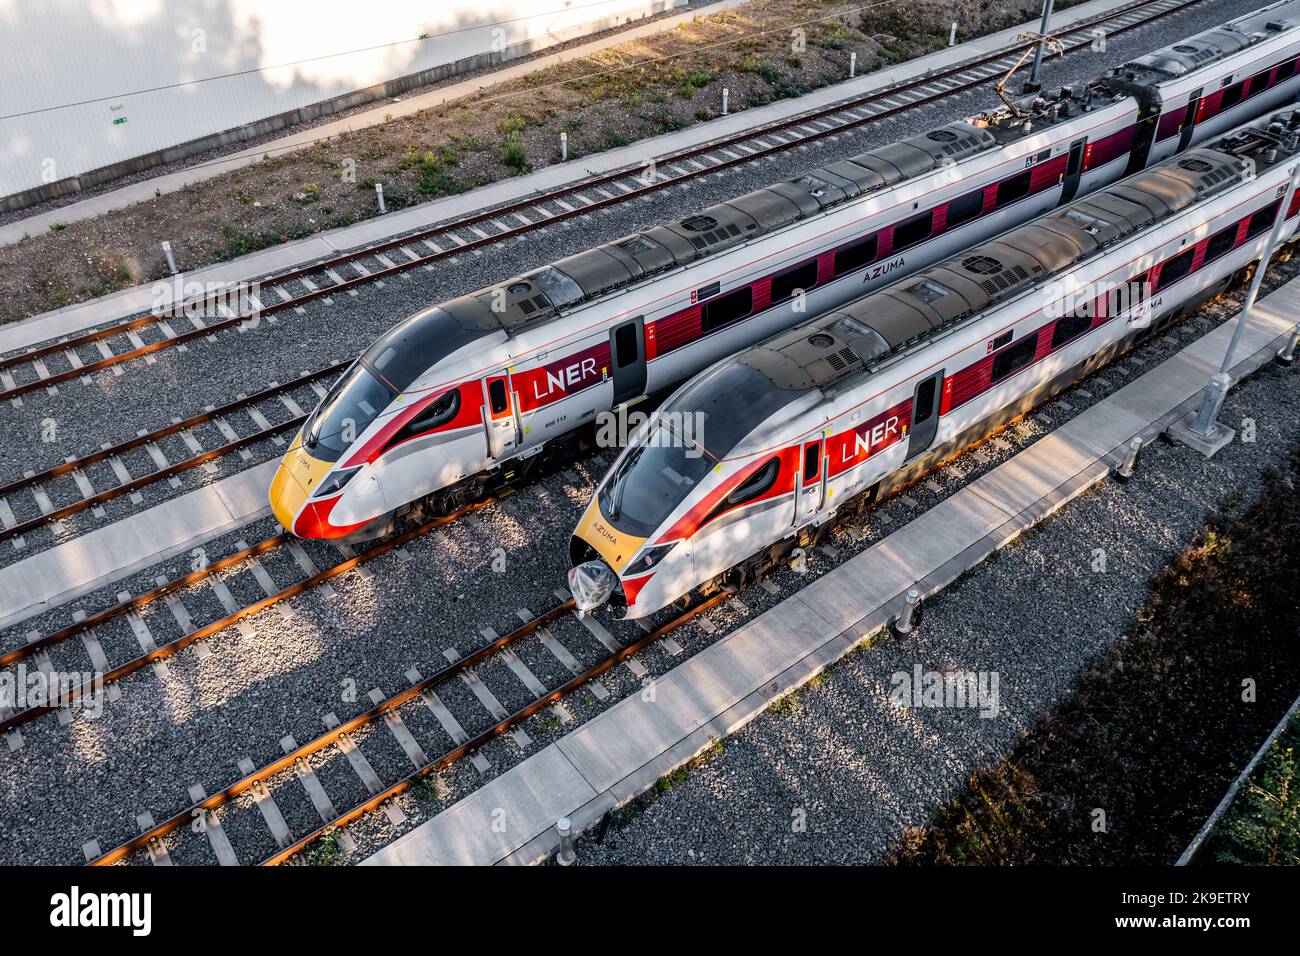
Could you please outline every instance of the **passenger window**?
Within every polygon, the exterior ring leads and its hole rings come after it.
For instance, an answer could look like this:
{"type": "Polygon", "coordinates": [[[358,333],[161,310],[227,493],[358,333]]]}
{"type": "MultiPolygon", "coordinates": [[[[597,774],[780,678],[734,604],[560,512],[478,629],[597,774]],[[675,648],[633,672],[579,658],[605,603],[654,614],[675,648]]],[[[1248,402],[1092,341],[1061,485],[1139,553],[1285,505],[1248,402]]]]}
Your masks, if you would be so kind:
{"type": "Polygon", "coordinates": [[[772,302],[779,302],[794,295],[797,290],[807,290],[816,285],[817,277],[817,263],[815,259],[775,275],[772,280],[770,297],[772,302]]]}
{"type": "Polygon", "coordinates": [[[628,323],[616,329],[615,334],[616,368],[624,368],[635,363],[638,359],[637,336],[637,331],[635,323],[628,323]]]}
{"type": "Polygon", "coordinates": [[[893,236],[893,251],[896,252],[929,238],[932,230],[933,213],[931,211],[912,218],[901,223],[894,227],[893,236]]]}
{"type": "Polygon", "coordinates": [[[1088,330],[1092,322],[1092,316],[1087,314],[1076,314],[1065,316],[1058,320],[1053,327],[1051,347],[1054,351],[1088,330]]]}
{"type": "Polygon", "coordinates": [[[1292,59],[1284,62],[1278,65],[1274,78],[1274,83],[1279,83],[1289,78],[1295,73],[1296,65],[1296,60],[1292,59]]]}
{"type": "Polygon", "coordinates": [[[877,253],[878,237],[874,235],[865,239],[860,240],[837,251],[834,260],[834,271],[836,276],[840,276],[858,269],[875,260],[877,253]]]}
{"type": "Polygon", "coordinates": [[[1205,261],[1210,261],[1218,258],[1233,248],[1238,230],[1237,224],[1233,224],[1212,236],[1208,242],[1206,248],[1205,261]]]}
{"type": "Polygon", "coordinates": [[[1030,364],[1036,351],[1037,336],[1032,334],[1027,336],[1017,343],[1009,346],[996,354],[992,364],[991,375],[991,383],[995,384],[1030,364]]]}
{"type": "Polygon", "coordinates": [[[756,499],[769,490],[774,484],[779,471],[779,459],[773,458],[730,493],[725,499],[727,506],[735,506],[756,499]]]}
{"type": "Polygon", "coordinates": [[[750,314],[752,307],[752,287],[745,287],[708,302],[702,308],[702,326],[705,334],[728,325],[750,314]]]}
{"type": "Polygon", "coordinates": [[[934,412],[934,402],[937,385],[937,376],[932,376],[920,385],[917,390],[912,420],[914,425],[928,420],[934,412]]]}
{"type": "Polygon", "coordinates": [[[501,414],[509,408],[505,379],[496,379],[489,384],[489,391],[490,407],[493,414],[501,414]]]}
{"type": "Polygon", "coordinates": [[[1160,272],[1159,285],[1162,290],[1187,275],[1190,272],[1195,249],[1191,248],[1183,252],[1166,262],[1160,272]]]}
{"type": "Polygon", "coordinates": [[[820,441],[806,446],[803,474],[803,479],[805,484],[818,479],[821,456],[820,451],[821,447],[820,441]]]}
{"type": "Polygon", "coordinates": [[[1027,170],[998,184],[996,197],[995,208],[1001,208],[1028,195],[1030,190],[1032,175],[1032,170],[1027,170]]]}
{"type": "Polygon", "coordinates": [[[1242,98],[1244,90],[1245,81],[1241,81],[1231,85],[1223,90],[1218,112],[1222,112],[1236,105],[1242,98]]]}
{"type": "Polygon", "coordinates": [[[1279,199],[1263,209],[1257,211],[1252,215],[1246,236],[1247,241],[1271,229],[1280,206],[1279,199]]]}
{"type": "Polygon", "coordinates": [[[950,229],[955,228],[978,217],[982,211],[984,196],[984,190],[980,189],[952,201],[948,206],[946,220],[946,228],[950,229]]]}

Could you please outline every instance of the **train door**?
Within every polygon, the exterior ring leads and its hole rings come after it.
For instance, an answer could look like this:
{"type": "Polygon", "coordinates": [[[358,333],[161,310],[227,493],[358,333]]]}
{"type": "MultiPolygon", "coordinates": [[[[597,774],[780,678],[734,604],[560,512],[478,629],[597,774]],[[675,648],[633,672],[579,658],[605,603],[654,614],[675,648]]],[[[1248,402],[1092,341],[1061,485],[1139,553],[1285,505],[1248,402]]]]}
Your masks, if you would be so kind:
{"type": "Polygon", "coordinates": [[[1190,144],[1194,132],[1202,89],[1198,88],[1190,94],[1187,106],[1187,110],[1179,136],[1179,152],[1185,150],[1190,144]]]}
{"type": "Polygon", "coordinates": [[[486,429],[489,455],[494,458],[501,458],[517,446],[518,432],[515,410],[515,402],[508,374],[488,377],[483,381],[484,395],[484,421],[486,429]]]}
{"type": "Polygon", "coordinates": [[[613,327],[610,333],[610,346],[613,381],[613,394],[612,405],[615,407],[641,397],[645,392],[647,380],[644,327],[644,315],[613,327]]]}
{"type": "Polygon", "coordinates": [[[943,369],[916,384],[912,406],[912,420],[909,432],[906,458],[910,461],[928,450],[937,432],[939,417],[939,391],[943,378],[943,369]]]}
{"type": "Polygon", "coordinates": [[[1064,204],[1069,202],[1075,197],[1081,180],[1084,150],[1086,145],[1086,137],[1072,141],[1069,151],[1060,203],[1064,204]]]}
{"type": "Polygon", "coordinates": [[[797,496],[796,513],[796,524],[802,524],[820,511],[825,501],[826,479],[826,463],[824,459],[822,437],[804,443],[799,492],[797,496]]]}

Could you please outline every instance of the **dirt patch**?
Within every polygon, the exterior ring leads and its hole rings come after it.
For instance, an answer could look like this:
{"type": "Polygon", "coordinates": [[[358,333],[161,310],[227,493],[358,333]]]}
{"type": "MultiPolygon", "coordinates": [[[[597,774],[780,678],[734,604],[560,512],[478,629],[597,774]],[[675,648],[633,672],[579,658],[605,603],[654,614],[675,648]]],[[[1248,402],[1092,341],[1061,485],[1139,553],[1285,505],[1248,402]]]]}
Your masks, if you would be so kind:
{"type": "MultiPolygon", "coordinates": [[[[1081,677],[1077,691],[1054,712],[1043,717],[1006,758],[972,774],[964,792],[939,810],[929,827],[909,831],[890,857],[894,864],[1169,864],[1176,860],[1300,689],[1300,614],[1293,585],[1300,570],[1300,452],[1295,451],[1285,474],[1273,477],[1260,500],[1239,516],[1210,520],[1190,548],[1156,578],[1150,599],[1130,634],[1081,677]],[[1245,703],[1242,679],[1248,674],[1259,689],[1257,702],[1245,703]],[[1098,833],[1094,808],[1104,808],[1106,832],[1098,833]]],[[[1267,842],[1258,832],[1247,840],[1267,842]]]]}
{"type": "MultiPolygon", "coordinates": [[[[753,0],[741,7],[700,19],[664,33],[611,48],[589,58],[552,66],[470,97],[261,162],[96,219],[64,225],[0,250],[0,322],[12,321],[167,276],[161,241],[170,240],[180,269],[187,271],[377,215],[374,185],[382,182],[387,206],[396,209],[471,189],[559,161],[559,133],[567,133],[571,159],[712,119],[721,109],[721,89],[729,88],[732,111],[799,95],[845,78],[850,53],[856,52],[859,75],[945,47],[954,10],[950,2],[920,0],[864,9],[861,4],[823,0],[753,0]]],[[[1036,2],[999,6],[988,0],[965,0],[959,6],[963,40],[1033,18],[1036,2]]]]}

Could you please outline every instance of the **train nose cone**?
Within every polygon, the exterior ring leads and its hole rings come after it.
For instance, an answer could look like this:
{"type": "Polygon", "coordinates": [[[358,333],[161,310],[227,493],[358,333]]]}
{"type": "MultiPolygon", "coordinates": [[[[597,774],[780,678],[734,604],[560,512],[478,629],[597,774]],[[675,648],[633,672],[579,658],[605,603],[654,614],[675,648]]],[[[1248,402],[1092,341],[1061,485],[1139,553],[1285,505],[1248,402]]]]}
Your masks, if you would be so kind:
{"type": "Polygon", "coordinates": [[[269,490],[270,505],[276,518],[288,531],[293,532],[295,522],[312,490],[316,488],[331,468],[330,464],[313,458],[301,446],[301,437],[297,437],[285,456],[275,474],[269,490]]]}

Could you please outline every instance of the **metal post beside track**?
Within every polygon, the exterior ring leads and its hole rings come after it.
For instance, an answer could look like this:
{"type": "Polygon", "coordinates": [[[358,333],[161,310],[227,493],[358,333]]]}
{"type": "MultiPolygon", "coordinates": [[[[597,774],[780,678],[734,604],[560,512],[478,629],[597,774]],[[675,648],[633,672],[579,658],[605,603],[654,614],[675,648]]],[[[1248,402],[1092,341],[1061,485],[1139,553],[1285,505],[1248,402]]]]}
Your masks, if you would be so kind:
{"type": "Polygon", "coordinates": [[[1122,483],[1127,483],[1133,476],[1140,452],[1143,446],[1143,439],[1139,436],[1134,436],[1129,443],[1123,459],[1115,472],[1116,480],[1122,483]]]}
{"type": "Polygon", "coordinates": [[[1295,361],[1296,357],[1297,347],[1300,346],[1300,325],[1297,325],[1293,330],[1287,345],[1278,353],[1276,359],[1279,364],[1289,366],[1295,361]]]}
{"type": "Polygon", "coordinates": [[[561,866],[571,866],[575,864],[576,858],[571,822],[566,816],[558,820],[555,828],[560,840],[560,847],[556,857],[557,864],[561,866]]]}
{"type": "Polygon", "coordinates": [[[898,617],[890,626],[891,632],[897,637],[902,637],[911,634],[915,627],[914,617],[920,602],[919,590],[914,587],[907,590],[905,597],[905,604],[903,610],[898,617]]]}
{"type": "MultiPolygon", "coordinates": [[[[1029,80],[1025,85],[1025,92],[1036,92],[1041,89],[1040,72],[1044,54],[1045,42],[1040,39],[1036,46],[1034,59],[1029,80]]],[[[1053,0],[1044,0],[1042,18],[1039,31],[1040,37],[1048,37],[1050,29],[1050,23],[1053,12],[1053,0]]]]}
{"type": "Polygon", "coordinates": [[[1279,240],[1300,179],[1300,161],[1292,171],[1271,232],[1251,281],[1243,306],[1236,319],[1232,334],[1219,370],[1204,390],[1199,408],[1193,415],[1188,415],[1169,428],[1170,436],[1209,457],[1229,443],[1235,435],[1235,430],[1219,423],[1217,417],[1232,383],[1230,371],[1238,345],[1254,306],[1262,281],[1279,240]]]}

